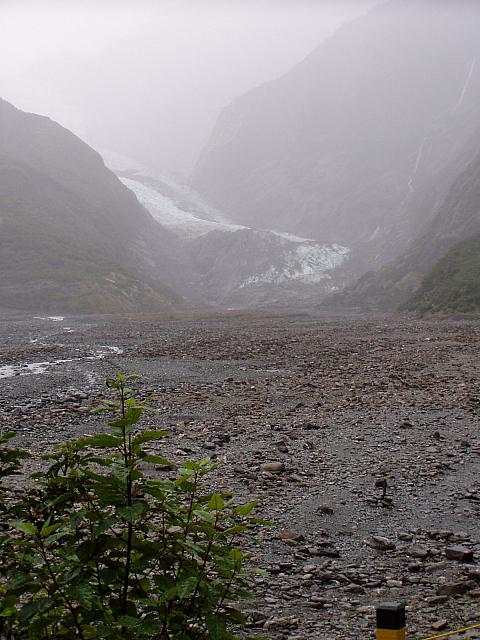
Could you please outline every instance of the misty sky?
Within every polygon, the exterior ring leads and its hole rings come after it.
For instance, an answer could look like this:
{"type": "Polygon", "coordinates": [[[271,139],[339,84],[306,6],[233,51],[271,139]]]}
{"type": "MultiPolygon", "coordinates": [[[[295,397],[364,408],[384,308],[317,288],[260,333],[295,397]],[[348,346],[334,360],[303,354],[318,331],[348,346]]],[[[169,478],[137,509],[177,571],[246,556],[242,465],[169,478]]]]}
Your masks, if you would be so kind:
{"type": "Polygon", "coordinates": [[[74,131],[95,147],[132,157],[156,170],[188,173],[208,136],[222,107],[252,87],[279,76],[302,59],[341,24],[365,12],[379,0],[140,0],[125,2],[119,0],[0,0],[0,95],[22,109],[48,115],[74,131]]]}

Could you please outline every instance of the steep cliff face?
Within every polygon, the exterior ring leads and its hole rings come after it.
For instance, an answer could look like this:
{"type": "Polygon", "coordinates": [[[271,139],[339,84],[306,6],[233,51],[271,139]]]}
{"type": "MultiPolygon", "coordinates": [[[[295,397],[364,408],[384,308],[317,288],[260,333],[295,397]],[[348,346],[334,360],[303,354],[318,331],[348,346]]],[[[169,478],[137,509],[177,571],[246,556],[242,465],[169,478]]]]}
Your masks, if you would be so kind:
{"type": "MultiPolygon", "coordinates": [[[[421,310],[454,307],[453,300],[460,304],[460,299],[468,297],[464,290],[468,281],[474,287],[475,260],[480,263],[480,252],[475,256],[480,230],[480,155],[478,155],[458,177],[451,188],[445,201],[434,218],[423,231],[396,260],[375,272],[368,273],[352,286],[332,299],[329,304],[377,309],[393,309],[404,306],[421,310]],[[461,258],[464,251],[468,258],[461,258]],[[453,301],[447,304],[447,297],[453,301]]],[[[480,146],[480,134],[476,138],[480,146]]]]}
{"type": "Polygon", "coordinates": [[[170,309],[182,301],[163,281],[172,281],[168,253],[168,233],[157,224],[131,193],[105,165],[99,155],[68,131],[49,119],[17,110],[7,102],[0,100],[0,266],[2,274],[0,289],[1,309],[10,308],[43,311],[103,312],[150,309],[170,309]]]}
{"type": "Polygon", "coordinates": [[[345,26],[288,74],[239,98],[224,110],[193,174],[191,183],[236,222],[286,231],[351,247],[351,278],[399,254],[439,207],[456,175],[472,158],[477,150],[470,144],[472,134],[480,125],[480,6],[471,0],[444,0],[429,3],[412,0],[392,0],[364,17],[345,26]]]}

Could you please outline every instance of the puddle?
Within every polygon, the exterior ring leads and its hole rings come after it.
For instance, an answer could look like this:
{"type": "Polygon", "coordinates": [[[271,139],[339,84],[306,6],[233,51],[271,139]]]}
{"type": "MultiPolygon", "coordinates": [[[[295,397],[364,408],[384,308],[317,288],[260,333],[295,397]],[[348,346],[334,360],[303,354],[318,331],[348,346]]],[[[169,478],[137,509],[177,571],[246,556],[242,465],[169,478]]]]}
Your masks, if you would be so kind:
{"type": "Polygon", "coordinates": [[[100,360],[111,354],[119,355],[123,353],[123,349],[116,346],[103,345],[90,356],[85,356],[76,358],[64,359],[60,359],[51,361],[28,363],[23,363],[19,365],[10,365],[0,366],[0,379],[29,375],[38,375],[46,372],[53,367],[68,363],[86,361],[100,360]]]}
{"type": "Polygon", "coordinates": [[[63,316],[49,316],[47,317],[35,316],[32,318],[36,319],[45,320],[49,320],[55,322],[61,322],[65,319],[64,318],[63,316]]]}

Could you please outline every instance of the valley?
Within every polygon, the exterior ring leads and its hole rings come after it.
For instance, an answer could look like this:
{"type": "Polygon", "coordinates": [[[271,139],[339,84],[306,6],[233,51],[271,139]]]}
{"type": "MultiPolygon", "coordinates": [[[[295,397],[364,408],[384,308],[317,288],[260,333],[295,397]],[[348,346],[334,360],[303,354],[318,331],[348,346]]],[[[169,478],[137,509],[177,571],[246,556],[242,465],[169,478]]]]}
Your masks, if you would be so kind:
{"type": "Polygon", "coordinates": [[[273,524],[260,530],[252,546],[252,562],[267,572],[256,579],[257,603],[244,605],[249,618],[247,633],[277,639],[332,638],[353,639],[373,637],[375,604],[383,600],[406,600],[409,637],[430,636],[435,625],[456,628],[477,622],[480,587],[478,518],[480,513],[480,439],[478,429],[480,405],[480,322],[450,319],[440,322],[388,315],[340,317],[316,313],[250,313],[164,315],[33,317],[3,315],[0,321],[0,412],[3,429],[17,431],[17,443],[32,451],[31,470],[42,466],[41,455],[56,443],[105,429],[105,418],[89,413],[106,395],[105,378],[119,370],[142,375],[139,394],[152,396],[157,414],[148,416],[144,424],[169,430],[171,435],[154,449],[176,463],[208,456],[222,463],[212,480],[216,489],[258,502],[258,512],[273,524]],[[380,500],[381,492],[374,482],[388,475],[387,501],[380,500]],[[31,369],[32,363],[44,363],[44,368],[31,369]]]}
{"type": "MultiPolygon", "coordinates": [[[[0,476],[0,492],[0,638],[30,640],[65,638],[159,640],[360,640],[374,637],[378,603],[405,601],[409,640],[480,624],[480,1],[476,0],[353,0],[342,2],[218,0],[120,3],[38,3],[4,3],[0,16],[4,30],[0,130],[0,476]],[[64,448],[57,466],[42,477],[52,446],[108,431],[108,417],[93,410],[105,403],[116,411],[115,434],[64,448]],[[29,458],[16,474],[23,453],[7,450],[11,435],[29,458]],[[202,496],[196,496],[196,482],[212,466],[202,496]],[[241,589],[244,569],[254,569],[247,591],[241,589]],[[152,411],[131,401],[129,384],[152,411]],[[262,523],[248,520],[253,500],[262,523]],[[133,425],[148,432],[132,437],[133,425]]],[[[478,629],[451,638],[480,640],[478,629]]]]}

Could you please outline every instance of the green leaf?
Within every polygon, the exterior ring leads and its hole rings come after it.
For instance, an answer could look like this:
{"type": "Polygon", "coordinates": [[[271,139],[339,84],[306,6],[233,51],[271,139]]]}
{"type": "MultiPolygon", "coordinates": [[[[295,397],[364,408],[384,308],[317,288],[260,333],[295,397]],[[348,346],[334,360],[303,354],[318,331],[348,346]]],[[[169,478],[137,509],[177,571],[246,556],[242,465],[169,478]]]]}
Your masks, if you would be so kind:
{"type": "Polygon", "coordinates": [[[144,620],[139,624],[137,623],[138,634],[145,634],[146,637],[154,637],[152,638],[158,637],[158,631],[159,625],[158,621],[154,620],[144,620]]]}
{"type": "Polygon", "coordinates": [[[245,623],[245,615],[239,610],[233,607],[225,607],[228,617],[229,621],[231,621],[241,625],[245,623]]]}
{"type": "Polygon", "coordinates": [[[18,603],[18,597],[14,594],[10,594],[3,598],[2,606],[4,606],[0,612],[0,617],[6,618],[15,615],[17,611],[16,606],[18,603]]]}
{"type": "Polygon", "coordinates": [[[158,440],[163,438],[168,435],[168,431],[161,431],[147,430],[134,437],[132,440],[132,445],[144,444],[142,443],[158,440]]]}
{"type": "Polygon", "coordinates": [[[177,594],[180,599],[186,599],[194,593],[198,583],[198,578],[194,577],[189,577],[185,578],[180,578],[177,582],[176,588],[177,590],[177,594]]]}
{"type": "Polygon", "coordinates": [[[214,523],[215,521],[215,516],[211,513],[207,511],[200,509],[195,508],[192,512],[195,516],[205,522],[210,523],[214,523]]]}
{"type": "Polygon", "coordinates": [[[49,598],[40,599],[32,600],[24,605],[20,611],[19,619],[22,624],[26,622],[36,615],[44,613],[53,607],[55,604],[54,600],[49,598]]]}
{"type": "MultiPolygon", "coordinates": [[[[47,522],[48,523],[50,519],[48,519],[44,526],[42,528],[40,532],[41,537],[44,538],[48,538],[56,531],[62,526],[61,523],[58,523],[53,525],[47,526],[47,522]]],[[[56,537],[57,541],[60,537],[56,537]]],[[[63,533],[59,536],[62,537],[63,533]]],[[[50,540],[51,543],[54,540],[50,540]]]]}
{"type": "Polygon", "coordinates": [[[15,606],[11,605],[7,607],[6,607],[0,611],[0,617],[6,618],[15,615],[17,610],[15,606]]]}
{"type": "Polygon", "coordinates": [[[146,462],[152,464],[171,467],[171,462],[163,457],[151,454],[146,454],[141,456],[141,459],[146,462]]]}
{"type": "Polygon", "coordinates": [[[32,523],[25,521],[15,521],[11,523],[14,528],[30,536],[34,536],[38,535],[38,531],[36,527],[32,523]]]}
{"type": "Polygon", "coordinates": [[[239,570],[241,567],[243,560],[243,554],[239,549],[233,548],[232,548],[230,552],[230,558],[234,561],[236,569],[239,570]]]}
{"type": "Polygon", "coordinates": [[[118,623],[122,625],[122,626],[130,629],[134,629],[138,626],[139,622],[138,618],[131,616],[127,615],[123,615],[118,618],[118,623]]]}
{"type": "MultiPolygon", "coordinates": [[[[22,594],[35,585],[35,578],[30,574],[20,572],[16,573],[10,578],[9,587],[12,591],[18,591],[22,594]]],[[[21,560],[24,558],[20,557],[19,559],[21,560]]],[[[31,556],[29,559],[32,560],[31,556]]]]}
{"type": "Polygon", "coordinates": [[[84,440],[85,444],[92,447],[107,448],[111,448],[120,446],[123,443],[120,437],[108,434],[100,434],[91,437],[84,440]]]}
{"type": "Polygon", "coordinates": [[[224,509],[225,505],[225,504],[221,495],[217,493],[214,493],[210,498],[208,505],[208,508],[212,511],[220,511],[224,509]]]}
{"type": "Polygon", "coordinates": [[[100,406],[95,408],[90,411],[91,414],[96,415],[113,412],[116,408],[117,407],[113,408],[105,405],[106,406],[100,406]]]}
{"type": "Polygon", "coordinates": [[[5,443],[14,437],[15,437],[16,433],[14,432],[9,431],[4,433],[0,436],[0,444],[4,444],[5,443]]]}
{"type": "Polygon", "coordinates": [[[80,606],[90,612],[94,607],[96,605],[97,595],[93,586],[89,584],[84,583],[80,583],[75,585],[68,589],[68,593],[70,597],[76,601],[80,606]]]}
{"type": "Polygon", "coordinates": [[[242,516],[246,516],[248,515],[256,508],[257,504],[256,502],[250,502],[242,505],[240,505],[234,508],[233,513],[236,515],[242,516]]]}
{"type": "Polygon", "coordinates": [[[134,523],[142,518],[149,509],[148,503],[139,501],[130,506],[128,506],[117,509],[117,513],[120,517],[128,522],[134,523]]]}
{"type": "Polygon", "coordinates": [[[134,406],[126,411],[125,417],[110,423],[113,428],[120,429],[124,429],[132,426],[138,423],[143,412],[143,407],[134,406]]]}
{"type": "Polygon", "coordinates": [[[207,457],[203,459],[195,461],[187,461],[182,464],[181,471],[185,470],[190,471],[199,471],[211,465],[213,466],[210,458],[207,457]]]}
{"type": "Polygon", "coordinates": [[[229,633],[226,628],[226,621],[219,616],[210,614],[205,617],[205,623],[212,640],[233,640],[234,636],[229,633]]]}

